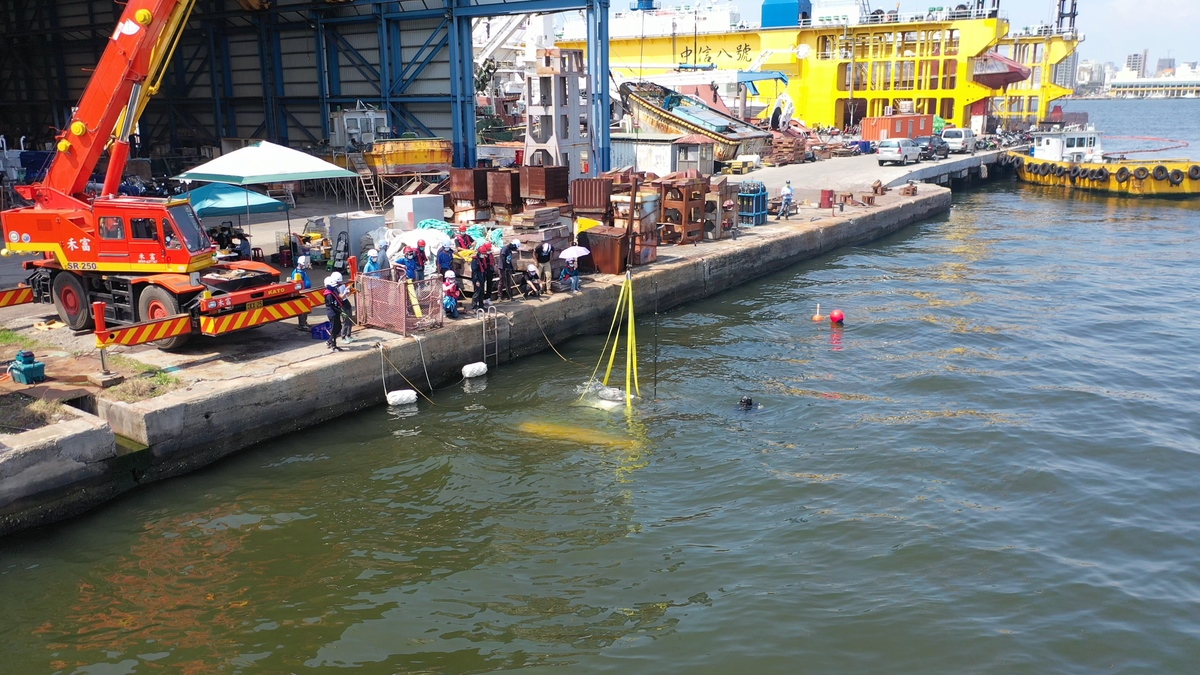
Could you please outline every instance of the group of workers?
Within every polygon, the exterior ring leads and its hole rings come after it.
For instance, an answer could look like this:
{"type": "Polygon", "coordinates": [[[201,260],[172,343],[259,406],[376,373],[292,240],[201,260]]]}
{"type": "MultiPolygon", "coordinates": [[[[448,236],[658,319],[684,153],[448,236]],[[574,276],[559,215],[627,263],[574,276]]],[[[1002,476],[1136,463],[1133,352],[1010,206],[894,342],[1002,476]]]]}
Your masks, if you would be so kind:
{"type": "MultiPolygon", "coordinates": [[[[327,276],[324,283],[323,295],[327,318],[330,324],[330,335],[325,344],[332,351],[344,351],[336,344],[339,338],[348,343],[353,341],[351,337],[351,330],[354,324],[353,308],[350,302],[350,290],[341,273],[334,271],[327,276]]],[[[312,266],[310,256],[298,256],[290,281],[301,283],[305,291],[312,288],[309,272],[312,266]]],[[[298,316],[298,330],[310,331],[307,312],[298,316]]]]}
{"type": "Polygon", "coordinates": [[[236,254],[238,260],[252,260],[252,250],[249,236],[240,228],[234,229],[231,222],[223,222],[218,228],[209,230],[208,234],[216,246],[218,251],[227,251],[236,254]]]}
{"type": "MultiPolygon", "coordinates": [[[[452,318],[459,318],[466,300],[454,269],[454,249],[475,251],[470,257],[470,273],[473,286],[472,309],[483,309],[490,305],[498,280],[500,285],[499,297],[514,300],[521,295],[527,298],[551,294],[552,262],[555,251],[550,242],[542,243],[535,250],[535,262],[527,264],[523,271],[518,272],[520,241],[514,238],[496,253],[491,242],[477,243],[462,225],[452,241],[442,244],[435,253],[433,261],[442,284],[444,312],[452,318]]],[[[331,333],[325,345],[332,351],[343,351],[337,341],[352,342],[351,330],[355,322],[350,298],[351,292],[341,273],[334,271],[324,281],[323,298],[331,333]]],[[[389,262],[384,254],[373,248],[367,252],[362,272],[369,273],[392,269],[392,280],[424,281],[429,260],[429,250],[424,240],[418,240],[415,247],[405,245],[397,259],[389,262]]],[[[298,256],[290,281],[301,283],[305,290],[313,288],[309,273],[312,267],[310,256],[298,256]]],[[[580,280],[578,260],[566,259],[566,267],[560,272],[560,280],[573,292],[579,292],[580,280]]],[[[298,317],[298,330],[311,330],[306,313],[298,317]]],[[[222,236],[219,231],[215,237],[221,246],[222,236]]]]}
{"type": "MultiPolygon", "coordinates": [[[[530,297],[553,294],[550,283],[552,277],[551,264],[555,248],[549,243],[543,243],[535,249],[535,263],[529,263],[524,270],[518,272],[520,241],[515,238],[496,253],[491,242],[483,242],[478,245],[465,226],[460,226],[452,241],[443,243],[435,253],[434,262],[438,276],[443,282],[443,302],[446,313],[452,318],[459,318],[465,298],[454,270],[454,249],[475,251],[469,260],[472,285],[472,309],[482,309],[491,304],[491,296],[496,293],[499,281],[499,297],[512,300],[519,296],[530,297]]],[[[390,265],[395,279],[425,280],[430,251],[423,239],[417,241],[415,247],[405,246],[396,260],[389,262],[378,249],[369,249],[363,269],[364,273],[379,272],[390,265]]],[[[577,261],[571,258],[561,276],[572,292],[579,292],[579,271],[577,261]]]]}

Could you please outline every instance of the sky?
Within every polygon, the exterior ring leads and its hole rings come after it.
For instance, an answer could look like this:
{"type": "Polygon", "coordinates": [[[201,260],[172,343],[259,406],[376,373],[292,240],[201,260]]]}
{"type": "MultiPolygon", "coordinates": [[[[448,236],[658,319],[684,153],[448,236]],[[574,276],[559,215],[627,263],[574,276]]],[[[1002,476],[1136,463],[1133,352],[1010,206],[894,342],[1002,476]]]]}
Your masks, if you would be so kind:
{"type": "MultiPolygon", "coordinates": [[[[1200,0],[1077,0],[1078,12],[1077,27],[1087,38],[1078,51],[1081,59],[1115,62],[1122,66],[1127,55],[1149,49],[1151,67],[1161,58],[1172,56],[1179,62],[1200,60],[1200,42],[1196,38],[1196,31],[1200,26],[1200,0]]],[[[1008,16],[1013,30],[1041,22],[1050,23],[1058,4],[1056,0],[1001,0],[1000,9],[1008,16]]],[[[964,0],[900,0],[901,12],[923,11],[932,5],[958,4],[964,0]]],[[[746,20],[757,22],[760,16],[761,0],[735,0],[746,20]]],[[[890,9],[896,5],[895,0],[870,0],[871,8],[890,9]]],[[[675,4],[669,0],[660,0],[661,4],[675,4]]]]}

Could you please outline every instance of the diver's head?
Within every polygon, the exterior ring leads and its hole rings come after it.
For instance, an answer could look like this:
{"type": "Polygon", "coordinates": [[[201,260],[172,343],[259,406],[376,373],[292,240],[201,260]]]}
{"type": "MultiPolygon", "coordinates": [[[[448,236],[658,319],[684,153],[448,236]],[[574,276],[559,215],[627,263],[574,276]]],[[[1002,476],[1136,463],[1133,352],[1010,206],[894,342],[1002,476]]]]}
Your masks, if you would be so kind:
{"type": "Polygon", "coordinates": [[[739,408],[746,410],[752,409],[754,405],[752,398],[747,396],[742,396],[739,402],[739,408]]]}

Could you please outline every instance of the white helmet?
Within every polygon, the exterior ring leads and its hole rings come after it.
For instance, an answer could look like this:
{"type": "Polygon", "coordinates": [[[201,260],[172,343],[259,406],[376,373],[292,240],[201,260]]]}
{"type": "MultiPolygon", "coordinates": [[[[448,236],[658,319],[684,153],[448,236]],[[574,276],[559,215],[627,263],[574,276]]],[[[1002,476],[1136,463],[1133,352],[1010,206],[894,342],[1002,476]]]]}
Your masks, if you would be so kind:
{"type": "Polygon", "coordinates": [[[297,268],[304,269],[309,269],[311,266],[311,262],[310,257],[306,255],[297,256],[296,263],[297,268]]]}
{"type": "Polygon", "coordinates": [[[326,278],[325,283],[326,286],[336,286],[342,284],[343,278],[341,272],[333,272],[326,278]]]}
{"type": "Polygon", "coordinates": [[[520,245],[520,240],[515,238],[511,241],[511,245],[515,247],[519,247],[520,245]]]}
{"type": "Polygon", "coordinates": [[[444,274],[444,278],[448,280],[453,279],[456,277],[456,276],[453,270],[447,270],[444,274]]]}
{"type": "Polygon", "coordinates": [[[378,250],[373,248],[367,252],[367,256],[370,258],[377,258],[378,256],[378,250]]]}
{"type": "Polygon", "coordinates": [[[527,271],[531,273],[536,273],[537,271],[537,266],[534,264],[529,264],[527,267],[527,271]]]}

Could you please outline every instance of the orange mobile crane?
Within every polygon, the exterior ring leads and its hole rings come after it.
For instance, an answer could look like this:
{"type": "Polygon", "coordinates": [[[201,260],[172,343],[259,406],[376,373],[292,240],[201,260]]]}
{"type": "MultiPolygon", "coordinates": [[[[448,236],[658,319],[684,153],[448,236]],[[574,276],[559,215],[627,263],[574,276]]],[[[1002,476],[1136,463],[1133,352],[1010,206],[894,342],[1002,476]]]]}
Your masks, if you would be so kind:
{"type": "Polygon", "coordinates": [[[73,330],[86,330],[97,324],[98,343],[115,341],[106,326],[145,325],[145,330],[121,331],[120,345],[152,341],[160,348],[178,347],[193,334],[218,335],[296,316],[319,304],[317,296],[295,283],[281,282],[279,273],[266,264],[251,261],[216,263],[210,240],[187,201],[123,197],[117,194],[129,154],[129,136],[148,99],[156,90],[195,0],[129,0],[67,128],[57,135],[57,151],[42,182],[16,188],[33,205],[0,212],[5,247],[11,251],[43,253],[41,258],[23,263],[31,273],[25,286],[0,290],[0,307],[27,302],[53,303],[61,319],[73,330]],[[110,157],[100,195],[93,198],[84,190],[106,147],[110,157]],[[93,303],[104,303],[103,317],[93,316],[93,303]]]}

